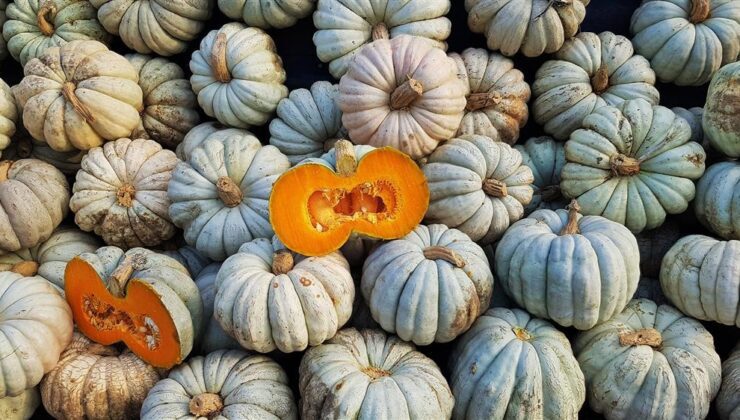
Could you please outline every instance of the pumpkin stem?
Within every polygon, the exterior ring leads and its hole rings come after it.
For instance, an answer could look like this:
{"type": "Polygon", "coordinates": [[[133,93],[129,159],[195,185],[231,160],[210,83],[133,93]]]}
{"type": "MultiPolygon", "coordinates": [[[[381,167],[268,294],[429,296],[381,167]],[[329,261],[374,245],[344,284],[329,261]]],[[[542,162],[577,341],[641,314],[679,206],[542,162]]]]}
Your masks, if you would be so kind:
{"type": "Polygon", "coordinates": [[[456,253],[452,250],[446,247],[442,246],[429,246],[424,249],[423,252],[424,257],[431,260],[436,260],[441,259],[446,261],[450,263],[459,268],[465,267],[465,261],[456,253]]]}
{"type": "Polygon", "coordinates": [[[203,417],[211,419],[223,409],[223,400],[220,395],[213,393],[203,393],[193,396],[189,403],[189,410],[191,414],[199,418],[203,417]]]}
{"type": "Polygon", "coordinates": [[[21,275],[25,277],[29,277],[34,276],[38,273],[39,264],[34,261],[21,261],[16,263],[9,267],[8,271],[16,273],[21,275]]]}
{"type": "Polygon", "coordinates": [[[561,190],[559,185],[550,185],[544,187],[540,189],[540,195],[543,202],[552,202],[560,199],[562,196],[561,190]]]}
{"type": "Polygon", "coordinates": [[[286,274],[293,268],[294,264],[294,260],[292,255],[289,251],[285,250],[281,250],[273,253],[272,270],[273,274],[277,275],[286,274]]]}
{"type": "Polygon", "coordinates": [[[211,59],[214,75],[217,80],[222,83],[230,82],[231,78],[227,65],[226,49],[227,43],[226,33],[219,33],[216,37],[212,48],[211,59]]]}
{"type": "Polygon", "coordinates": [[[1,162],[0,163],[0,182],[8,180],[9,172],[14,162],[14,161],[9,160],[5,160],[1,162]]]}
{"type": "Polygon", "coordinates": [[[480,109],[485,108],[498,104],[502,98],[500,92],[484,92],[480,93],[474,93],[467,96],[466,111],[475,111],[480,109]]]}
{"type": "Polygon", "coordinates": [[[616,176],[630,176],[639,174],[640,170],[640,160],[624,155],[620,153],[615,155],[610,158],[610,164],[612,173],[616,176]]]}
{"type": "Polygon", "coordinates": [[[227,207],[236,207],[242,202],[243,194],[239,187],[232,179],[227,176],[223,176],[218,179],[216,184],[218,196],[227,207]]]}
{"type": "Polygon", "coordinates": [[[590,80],[594,93],[599,94],[603,93],[609,86],[609,77],[608,70],[605,64],[603,62],[599,68],[590,80]]]}
{"type": "Polygon", "coordinates": [[[423,86],[421,82],[409,77],[407,81],[395,88],[391,95],[390,106],[392,110],[397,110],[405,108],[412,104],[417,99],[423,95],[423,86]]]}
{"type": "Polygon", "coordinates": [[[57,12],[57,8],[52,1],[46,1],[38,10],[36,15],[37,19],[37,24],[42,34],[48,37],[54,34],[54,27],[52,23],[51,23],[54,19],[57,12]]]}
{"type": "Polygon", "coordinates": [[[336,164],[337,172],[343,176],[351,176],[355,174],[357,166],[357,162],[353,144],[347,140],[338,140],[335,145],[336,164]]]}
{"type": "Polygon", "coordinates": [[[568,211],[568,219],[566,224],[560,232],[560,235],[571,235],[579,233],[578,220],[577,216],[579,211],[580,211],[580,207],[574,198],[567,207],[568,211]]]}
{"type": "Polygon", "coordinates": [[[522,341],[528,341],[532,339],[533,338],[531,334],[524,328],[518,327],[513,327],[512,330],[517,338],[522,341]]]}
{"type": "Polygon", "coordinates": [[[95,122],[95,118],[92,114],[87,108],[79,99],[75,93],[76,86],[70,81],[64,83],[61,90],[64,97],[72,106],[76,112],[82,116],[88,124],[92,124],[95,122]]]}
{"type": "Polygon", "coordinates": [[[135,253],[133,254],[125,255],[123,259],[109,277],[108,288],[111,294],[119,298],[125,297],[127,285],[134,271],[138,270],[146,264],[146,255],[135,253]]]}
{"type": "Polygon", "coordinates": [[[483,181],[482,188],[485,193],[490,196],[495,197],[504,197],[508,195],[507,187],[505,183],[501,181],[494,179],[490,178],[483,181]]]}
{"type": "Polygon", "coordinates": [[[647,328],[629,332],[625,331],[619,334],[619,342],[621,346],[626,346],[647,345],[653,348],[659,348],[662,343],[662,337],[659,331],[658,331],[653,328],[647,328]]]}
{"type": "Polygon", "coordinates": [[[383,377],[387,377],[391,375],[389,371],[385,370],[372,366],[367,366],[363,368],[360,370],[372,379],[377,379],[383,377]]]}
{"type": "Polygon", "coordinates": [[[708,19],[710,14],[710,9],[709,0],[691,0],[691,7],[689,19],[690,22],[695,24],[700,23],[708,19]]]}
{"type": "Polygon", "coordinates": [[[383,22],[379,22],[373,26],[371,33],[373,42],[380,39],[390,39],[390,34],[387,25],[383,22]]]}
{"type": "Polygon", "coordinates": [[[133,205],[133,200],[135,196],[136,192],[135,188],[130,184],[124,184],[119,187],[116,193],[117,197],[117,203],[122,206],[130,209],[133,205]]]}

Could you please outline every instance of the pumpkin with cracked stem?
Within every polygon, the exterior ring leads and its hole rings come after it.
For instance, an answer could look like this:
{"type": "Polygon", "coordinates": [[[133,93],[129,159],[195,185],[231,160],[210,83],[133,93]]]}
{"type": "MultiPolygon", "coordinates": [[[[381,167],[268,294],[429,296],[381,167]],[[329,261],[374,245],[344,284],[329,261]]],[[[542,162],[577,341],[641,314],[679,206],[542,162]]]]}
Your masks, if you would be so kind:
{"type": "Polygon", "coordinates": [[[574,132],[565,146],[566,162],[561,174],[561,189],[566,196],[577,199],[584,213],[588,215],[600,215],[625,225],[635,233],[659,227],[665,220],[667,214],[678,214],[684,212],[695,195],[695,181],[704,173],[706,155],[704,149],[697,143],[689,141],[691,133],[687,122],[665,107],[652,105],[644,99],[624,101],[616,107],[606,106],[599,108],[583,120],[582,127],[574,132]]]}
{"type": "Polygon", "coordinates": [[[444,51],[417,37],[401,35],[388,40],[380,39],[369,44],[355,55],[345,76],[341,78],[339,85],[339,107],[343,113],[342,121],[354,143],[376,146],[391,146],[417,159],[424,157],[433,151],[439,143],[452,137],[458,130],[466,105],[466,86],[457,76],[455,61],[445,55],[444,51]]]}
{"type": "Polygon", "coordinates": [[[432,154],[422,169],[429,185],[430,203],[425,218],[426,222],[432,224],[440,223],[459,230],[468,235],[471,239],[484,245],[498,240],[510,225],[524,216],[524,207],[532,200],[533,194],[532,184],[534,179],[531,169],[522,163],[522,156],[517,150],[508,145],[480,135],[469,135],[447,141],[432,154]]]}
{"type": "Polygon", "coordinates": [[[690,141],[696,142],[702,145],[705,149],[709,149],[709,143],[707,139],[705,139],[702,123],[704,108],[700,107],[685,108],[679,107],[674,107],[670,109],[678,116],[686,120],[689,125],[691,132],[690,141]]]}
{"type": "Polygon", "coordinates": [[[506,293],[521,307],[534,316],[552,320],[562,326],[586,330],[606,321],[623,310],[636,290],[639,279],[639,250],[634,235],[622,225],[598,216],[582,216],[578,211],[580,206],[573,200],[567,210],[537,210],[528,217],[514,224],[501,239],[496,249],[494,266],[497,280],[506,293]]]}
{"type": "Polygon", "coordinates": [[[298,420],[298,411],[287,375],[280,365],[264,355],[251,355],[241,350],[218,350],[203,356],[198,356],[170,371],[168,377],[158,382],[150,391],[143,403],[141,414],[141,420],[173,419],[177,418],[261,420],[261,419],[298,420]]]}
{"type": "Polygon", "coordinates": [[[736,420],[740,414],[740,341],[722,365],[722,382],[720,390],[715,403],[720,420],[736,420]]]}
{"type": "Polygon", "coordinates": [[[193,52],[190,62],[192,74],[190,81],[200,106],[207,115],[228,126],[240,128],[263,125],[270,119],[279,102],[289,94],[285,84],[286,76],[280,56],[278,56],[273,39],[265,32],[258,28],[247,27],[240,23],[233,22],[224,25],[220,29],[210,31],[200,42],[199,49],[193,52]]]}
{"type": "MultiPolygon", "coordinates": [[[[7,19],[6,14],[6,9],[9,1],[4,0],[0,0],[0,30],[7,19]]],[[[4,38],[0,32],[0,60],[4,59],[8,54],[6,42],[4,38]]]]}
{"type": "Polygon", "coordinates": [[[452,413],[454,398],[445,379],[434,361],[415,349],[413,345],[378,330],[349,328],[341,331],[325,344],[309,349],[302,358],[299,369],[299,381],[301,417],[307,419],[375,418],[400,420],[423,419],[449,419],[452,413]]]}
{"type": "Polygon", "coordinates": [[[565,162],[565,151],[562,143],[557,142],[550,137],[544,136],[531,138],[523,144],[515,145],[514,148],[522,154],[522,163],[531,169],[534,179],[532,184],[533,192],[532,200],[525,207],[525,216],[539,209],[557,209],[566,208],[568,201],[563,196],[560,190],[560,175],[565,162]]]}
{"type": "Polygon", "coordinates": [[[203,325],[202,329],[203,333],[199,340],[198,347],[201,354],[206,354],[221,349],[242,349],[241,345],[233,338],[225,332],[214,316],[214,307],[216,292],[215,281],[222,264],[220,263],[211,263],[202,269],[194,280],[199,290],[203,304],[203,325]]]}
{"type": "Polygon", "coordinates": [[[374,319],[383,329],[417,345],[426,345],[436,342],[443,343],[451,341],[469,329],[472,324],[489,306],[493,289],[493,276],[483,249],[461,231],[438,224],[428,226],[420,225],[403,238],[382,244],[373,251],[367,259],[362,270],[361,290],[374,319]]]}
{"type": "Polygon", "coordinates": [[[88,150],[100,146],[106,141],[129,136],[141,122],[139,113],[143,108],[141,89],[138,85],[138,73],[124,57],[110,50],[102,43],[95,41],[72,41],[62,46],[49,48],[39,57],[31,60],[24,68],[24,77],[19,85],[14,88],[14,93],[23,111],[23,124],[33,138],[46,143],[56,151],[88,150]]]}
{"type": "MultiPolygon", "coordinates": [[[[710,145],[727,157],[740,158],[740,122],[738,118],[740,111],[740,61],[722,67],[712,79],[707,95],[702,122],[702,127],[710,145]]],[[[740,39],[735,42],[740,43],[740,39]]]]}
{"type": "Polygon", "coordinates": [[[216,293],[213,313],[223,329],[245,348],[264,353],[277,349],[285,353],[303,351],[309,346],[316,346],[331,338],[350,319],[355,293],[355,286],[346,260],[338,251],[319,257],[307,257],[291,253],[276,239],[260,238],[242,245],[237,254],[230,257],[223,263],[215,281],[216,293]]]}
{"type": "Polygon", "coordinates": [[[106,346],[95,343],[76,331],[72,341],[63,352],[59,362],[54,369],[45,376],[40,386],[43,405],[48,413],[58,419],[137,419],[142,404],[148,392],[161,377],[160,371],[141,360],[128,349],[120,350],[114,346],[106,346]]]}
{"type": "Polygon", "coordinates": [[[9,160],[16,160],[32,158],[43,161],[53,166],[64,174],[70,176],[75,174],[79,170],[82,159],[85,155],[87,151],[75,150],[64,152],[59,152],[54,150],[46,143],[32,138],[21,125],[21,132],[16,134],[8,148],[2,151],[2,158],[9,160]]]}
{"type": "Polygon", "coordinates": [[[264,29],[276,28],[280,29],[292,26],[300,19],[309,16],[314,9],[317,0],[217,0],[219,10],[232,20],[243,20],[248,26],[264,29]]]}
{"type": "Polygon", "coordinates": [[[14,397],[6,397],[0,399],[0,418],[7,420],[26,420],[31,418],[41,402],[40,395],[37,386],[24,391],[22,394],[14,397]]]}
{"type": "Polygon", "coordinates": [[[646,418],[657,419],[699,419],[707,417],[710,407],[710,403],[720,388],[720,359],[714,348],[713,336],[697,321],[685,316],[671,306],[657,304],[649,300],[640,299],[631,301],[625,309],[607,322],[577,336],[574,343],[574,350],[586,380],[587,398],[592,409],[609,420],[646,418]]]}
{"type": "Polygon", "coordinates": [[[575,38],[568,40],[562,48],[555,54],[556,59],[545,62],[537,71],[532,89],[534,94],[533,113],[535,121],[544,127],[544,131],[558,140],[567,140],[573,131],[581,127],[582,121],[595,110],[606,105],[615,106],[626,100],[642,99],[653,105],[657,105],[660,97],[658,90],[654,87],[655,75],[648,61],[643,57],[635,54],[632,45],[626,37],[609,32],[596,33],[587,32],[578,34],[575,38]]]}
{"type": "Polygon", "coordinates": [[[16,102],[10,87],[6,84],[4,80],[0,79],[0,153],[5,149],[9,147],[11,143],[11,139],[15,133],[19,115],[16,102]]]}
{"type": "Polygon", "coordinates": [[[190,274],[193,279],[195,279],[203,269],[213,262],[192,246],[186,245],[181,247],[173,249],[164,249],[161,253],[174,259],[184,266],[190,274]]]}
{"type": "Polygon", "coordinates": [[[740,254],[740,240],[721,241],[702,235],[689,235],[676,242],[663,259],[660,275],[661,286],[666,296],[679,310],[696,319],[740,327],[740,254]]]}
{"type": "Polygon", "coordinates": [[[636,239],[638,244],[640,255],[640,275],[658,279],[663,258],[668,251],[681,237],[681,229],[677,223],[669,219],[662,225],[658,228],[642,232],[636,235],[636,239]]]}
{"type": "Polygon", "coordinates": [[[724,239],[731,239],[740,240],[740,206],[735,203],[740,203],[740,163],[736,161],[728,161],[714,164],[708,168],[697,184],[696,191],[696,198],[693,203],[696,217],[704,226],[724,239]]]}
{"type": "Polygon", "coordinates": [[[72,40],[96,40],[108,45],[111,37],[97,20],[95,7],[87,0],[16,0],[9,4],[6,11],[7,21],[4,25],[0,25],[2,32],[2,37],[6,40],[8,50],[13,58],[24,66],[32,59],[38,57],[51,47],[57,47],[63,45],[72,40]]]}
{"type": "Polygon", "coordinates": [[[740,55],[740,5],[730,0],[646,0],[636,9],[631,18],[630,31],[634,36],[632,40],[638,53],[650,60],[652,66],[661,82],[672,83],[681,86],[698,86],[707,83],[721,66],[736,61],[740,55]]]}
{"type": "Polygon", "coordinates": [[[134,248],[126,252],[117,247],[102,247],[94,253],[84,253],[72,259],[67,265],[65,272],[65,294],[73,313],[78,330],[94,341],[106,345],[122,342],[144,361],[156,367],[169,368],[182,362],[191,351],[201,332],[203,307],[198,289],[186,269],[174,259],[143,248],[134,248]]]}

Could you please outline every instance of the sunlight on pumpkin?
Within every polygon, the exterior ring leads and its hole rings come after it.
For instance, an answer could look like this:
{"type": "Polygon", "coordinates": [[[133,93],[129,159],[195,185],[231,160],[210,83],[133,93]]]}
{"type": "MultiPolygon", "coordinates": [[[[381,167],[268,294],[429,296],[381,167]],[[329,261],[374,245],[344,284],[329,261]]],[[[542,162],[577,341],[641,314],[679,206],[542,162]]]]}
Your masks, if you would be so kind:
{"type": "Polygon", "coordinates": [[[335,228],[339,225],[347,222],[361,219],[373,223],[391,218],[395,215],[396,207],[396,192],[391,183],[381,180],[373,183],[367,182],[357,186],[349,192],[345,189],[327,189],[314,192],[308,200],[308,210],[311,220],[311,225],[320,232],[335,228]]]}

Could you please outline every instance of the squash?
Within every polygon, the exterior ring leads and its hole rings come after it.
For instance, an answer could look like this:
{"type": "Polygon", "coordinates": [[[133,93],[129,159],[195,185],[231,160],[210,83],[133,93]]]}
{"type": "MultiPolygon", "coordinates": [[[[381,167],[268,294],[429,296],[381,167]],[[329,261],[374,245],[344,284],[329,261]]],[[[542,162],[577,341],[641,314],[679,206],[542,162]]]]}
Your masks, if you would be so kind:
{"type": "Polygon", "coordinates": [[[451,372],[450,381],[456,404],[452,417],[458,419],[492,419],[515,418],[538,419],[577,419],[579,411],[585,401],[585,387],[584,378],[566,336],[547,321],[534,318],[520,309],[495,308],[487,311],[457,343],[450,357],[451,372]]]}
{"type": "Polygon", "coordinates": [[[142,138],[155,140],[166,148],[174,149],[182,140],[189,130],[198,124],[200,117],[198,113],[195,96],[182,68],[177,64],[163,58],[137,54],[129,54],[125,56],[139,74],[139,85],[143,93],[143,101],[144,109],[141,113],[141,123],[132,134],[132,138],[142,138]]]}
{"type": "Polygon", "coordinates": [[[623,310],[636,290],[640,276],[639,267],[639,250],[634,235],[622,225],[598,216],[582,216],[579,212],[579,203],[572,201],[567,210],[538,210],[509,228],[496,248],[494,265],[497,280],[506,293],[518,305],[534,316],[552,320],[562,326],[585,330],[608,320],[623,310]]]}
{"type": "Polygon", "coordinates": [[[186,268],[191,277],[194,279],[198,276],[203,269],[213,262],[191,246],[187,245],[173,249],[166,249],[160,252],[163,254],[174,259],[186,268]]]}
{"type": "Polygon", "coordinates": [[[96,18],[96,10],[89,0],[14,0],[6,9],[7,21],[2,27],[2,36],[6,40],[8,50],[13,58],[24,66],[32,59],[39,57],[49,48],[61,46],[72,40],[96,40],[108,45],[111,37],[103,28],[96,18]]]}
{"type": "Polygon", "coordinates": [[[26,420],[31,418],[41,402],[40,395],[38,389],[36,387],[25,390],[21,395],[13,397],[7,397],[0,399],[0,418],[8,420],[26,420]]]}
{"type": "Polygon", "coordinates": [[[710,145],[727,157],[740,158],[740,123],[737,116],[740,111],[740,62],[735,62],[721,68],[713,78],[708,91],[702,119],[702,127],[710,145]]]}
{"type": "Polygon", "coordinates": [[[85,155],[87,151],[76,150],[61,152],[56,151],[51,148],[45,143],[32,138],[21,126],[21,131],[15,135],[8,148],[2,151],[2,158],[9,160],[16,160],[32,158],[40,160],[53,166],[65,175],[70,176],[75,174],[80,168],[82,159],[85,155]]]}
{"type": "MultiPolygon", "coordinates": [[[[0,30],[7,19],[6,13],[6,9],[8,4],[8,0],[0,0],[0,30]]],[[[4,37],[0,36],[0,60],[2,60],[8,55],[7,46],[4,37]]]]}
{"type": "Polygon", "coordinates": [[[445,17],[451,7],[451,0],[408,0],[404,1],[392,0],[363,1],[359,2],[346,0],[320,0],[313,16],[313,21],[317,31],[313,36],[313,41],[316,46],[318,58],[325,63],[329,63],[328,70],[337,80],[346,73],[350,64],[365,45],[377,40],[393,38],[403,35],[409,35],[421,38],[430,45],[446,50],[447,46],[445,42],[451,31],[451,21],[445,17]]]}
{"type": "Polygon", "coordinates": [[[697,219],[707,228],[721,237],[729,240],[731,239],[740,240],[740,206],[736,203],[740,203],[740,163],[735,161],[717,163],[709,167],[697,184],[696,198],[693,203],[697,219]]]}
{"type": "Polygon", "coordinates": [[[85,253],[72,259],[67,265],[65,272],[65,294],[73,313],[78,330],[94,341],[104,345],[114,344],[121,341],[145,362],[156,367],[169,368],[182,362],[190,352],[200,333],[202,322],[203,306],[198,289],[185,268],[174,259],[143,248],[134,248],[126,252],[117,247],[102,247],[94,253],[85,253]]]}
{"type": "Polygon", "coordinates": [[[291,253],[276,239],[259,238],[243,245],[237,254],[230,257],[223,263],[215,281],[216,292],[214,314],[222,328],[245,348],[264,353],[277,349],[285,353],[303,351],[309,346],[317,346],[330,338],[350,319],[355,293],[355,288],[348,263],[340,253],[334,252],[321,257],[306,257],[291,253]]]}
{"type": "Polygon", "coordinates": [[[97,15],[100,22],[109,33],[119,36],[127,47],[139,53],[145,54],[154,53],[160,56],[170,56],[184,52],[188,46],[188,42],[196,38],[212,15],[213,0],[192,0],[184,1],[152,0],[89,0],[98,10],[97,15]]]}
{"type": "Polygon", "coordinates": [[[652,105],[641,99],[626,101],[616,107],[606,106],[598,109],[584,119],[582,128],[575,131],[565,145],[566,163],[561,174],[561,189],[566,196],[577,199],[586,215],[600,215],[623,224],[635,233],[660,226],[665,220],[666,214],[678,214],[684,212],[695,195],[694,181],[704,173],[706,155],[700,144],[688,141],[691,135],[687,122],[665,107],[652,105]]]}
{"type": "Polygon", "coordinates": [[[686,120],[690,128],[691,132],[690,141],[696,142],[702,145],[707,150],[709,146],[709,142],[705,141],[702,123],[704,108],[702,107],[693,107],[688,109],[680,107],[674,107],[670,109],[678,116],[686,120]]]}
{"type": "Polygon", "coordinates": [[[251,137],[255,136],[250,131],[233,128],[229,128],[216,121],[209,121],[198,125],[191,129],[184,137],[181,143],[175,149],[177,157],[181,160],[186,161],[190,158],[190,153],[202,143],[206,140],[211,138],[221,140],[231,137],[251,137]]]}
{"type": "Polygon", "coordinates": [[[661,286],[665,294],[679,310],[696,319],[740,327],[740,254],[740,240],[720,241],[701,235],[689,235],[676,242],[663,259],[660,275],[661,286]]]}
{"type": "Polygon", "coordinates": [[[457,76],[455,63],[440,49],[420,38],[402,34],[389,40],[380,39],[369,44],[355,55],[346,74],[340,81],[338,104],[343,113],[342,121],[354,143],[376,146],[393,146],[417,160],[432,152],[440,142],[451,138],[459,128],[466,104],[466,86],[457,76]]]}
{"type": "Polygon", "coordinates": [[[129,349],[119,350],[113,346],[104,346],[91,341],[80,333],[75,332],[72,341],[62,354],[60,361],[52,371],[44,377],[40,387],[43,405],[48,413],[57,419],[137,419],[142,404],[148,392],[160,378],[160,372],[137,357],[129,349]]]}
{"type": "Polygon", "coordinates": [[[218,7],[220,11],[232,20],[242,20],[249,26],[263,29],[276,28],[286,28],[294,25],[298,20],[310,15],[315,6],[316,0],[218,0],[218,7]]]}
{"type": "Polygon", "coordinates": [[[465,113],[456,135],[478,134],[511,144],[515,143],[519,136],[519,130],[526,124],[529,114],[527,106],[531,92],[522,72],[515,68],[513,61],[498,54],[489,52],[484,49],[467,48],[461,54],[453,53],[449,54],[457,66],[457,74],[467,87],[465,113]]]}
{"type": "MultiPolygon", "coordinates": [[[[185,241],[207,257],[215,261],[222,261],[236,252],[242,244],[256,238],[273,236],[273,229],[268,220],[268,203],[275,179],[290,167],[288,159],[274,146],[262,146],[259,140],[246,131],[233,129],[213,132],[185,154],[185,161],[177,163],[168,187],[168,197],[170,201],[169,215],[174,224],[183,229],[185,241]]],[[[187,137],[181,145],[190,146],[187,137]]]]}
{"type": "Polygon", "coordinates": [[[657,106],[660,96],[658,90],[654,87],[655,75],[648,62],[643,56],[635,55],[632,45],[626,37],[609,32],[598,34],[588,32],[579,34],[564,45],[555,55],[556,59],[545,62],[537,71],[532,89],[534,94],[533,113],[536,123],[544,127],[544,131],[558,140],[567,140],[571,133],[580,127],[584,118],[604,105],[615,106],[626,100],[641,99],[657,106]]]}
{"type": "Polygon", "coordinates": [[[225,332],[214,316],[214,307],[216,292],[215,281],[222,264],[220,263],[211,263],[202,269],[195,279],[197,285],[203,302],[203,325],[202,329],[203,333],[200,339],[198,347],[203,355],[221,349],[242,349],[239,343],[225,332]]]}
{"type": "Polygon", "coordinates": [[[631,301],[623,311],[602,325],[579,334],[574,343],[574,350],[585,377],[588,400],[592,410],[608,419],[704,419],[710,410],[710,402],[717,393],[720,385],[720,359],[715,350],[712,335],[696,320],[683,316],[679,311],[668,305],[658,305],[648,300],[640,299],[631,301]]]}
{"type": "Polygon", "coordinates": [[[430,196],[430,203],[424,220],[430,224],[440,223],[459,230],[468,235],[472,240],[485,245],[493,242],[500,238],[508,227],[524,216],[524,206],[532,201],[534,175],[528,166],[522,164],[522,156],[518,151],[505,143],[495,142],[491,139],[480,135],[469,135],[447,141],[434,152],[422,168],[429,184],[430,196]]]}
{"type": "Polygon", "coordinates": [[[738,35],[740,28],[740,6],[733,1],[720,0],[646,0],[634,12],[631,19],[630,30],[633,35],[633,42],[638,53],[649,60],[660,81],[666,83],[674,83],[680,86],[698,86],[707,83],[721,66],[736,61],[740,56],[740,39],[738,35]]]}
{"type": "Polygon", "coordinates": [[[16,125],[18,121],[19,114],[17,109],[16,102],[10,87],[6,84],[4,80],[0,79],[0,153],[8,147],[11,142],[11,137],[16,133],[16,125]]]}
{"type": "Polygon", "coordinates": [[[24,68],[25,77],[14,90],[15,96],[23,110],[23,124],[33,138],[46,143],[54,150],[62,152],[76,150],[87,150],[100,146],[106,141],[129,136],[141,122],[139,112],[143,109],[142,92],[138,85],[138,74],[124,57],[110,50],[102,43],[95,41],[72,41],[62,46],[49,48],[39,58],[31,60],[24,68]]]}
{"type": "Polygon", "coordinates": [[[737,344],[727,360],[722,363],[722,382],[720,390],[715,403],[720,420],[736,420],[740,414],[740,344],[737,344]]]}
{"type": "Polygon", "coordinates": [[[404,237],[378,246],[367,259],[362,270],[361,291],[375,321],[388,332],[397,334],[402,340],[411,341],[418,345],[426,345],[436,342],[444,343],[451,341],[469,329],[472,324],[489,306],[493,289],[493,276],[483,249],[460,231],[441,225],[419,226],[404,237]]]}
{"type": "Polygon", "coordinates": [[[237,350],[219,350],[204,356],[194,357],[188,362],[172,370],[166,379],[162,379],[152,388],[144,401],[141,412],[141,420],[175,419],[186,418],[209,419],[213,418],[251,420],[268,419],[298,419],[298,412],[286,372],[275,362],[264,355],[253,355],[237,350]]]}
{"type": "Polygon", "coordinates": [[[636,235],[640,256],[640,275],[658,279],[663,258],[668,251],[681,237],[681,230],[678,224],[668,219],[666,223],[655,229],[644,231],[636,235]]]}
{"type": "Polygon", "coordinates": [[[337,99],[339,91],[338,85],[323,81],[319,81],[312,84],[310,89],[298,89],[291,91],[288,97],[279,101],[277,108],[277,117],[271,121],[269,126],[270,136],[269,143],[275,146],[288,157],[292,166],[309,157],[317,158],[330,150],[339,139],[347,138],[347,134],[341,122],[341,112],[337,103],[337,99]]]}
{"type": "Polygon", "coordinates": [[[302,358],[299,369],[299,381],[301,417],[305,419],[334,419],[355,418],[407,420],[414,419],[449,419],[452,413],[454,398],[445,379],[435,363],[419,351],[411,344],[377,330],[358,330],[350,328],[341,331],[325,344],[309,349],[302,358]]]}
{"type": "Polygon", "coordinates": [[[533,192],[532,200],[525,207],[525,216],[539,209],[549,209],[553,210],[567,207],[568,202],[563,196],[560,189],[560,175],[565,162],[565,153],[563,144],[555,141],[549,136],[532,137],[522,145],[514,145],[515,149],[521,153],[522,163],[531,169],[534,179],[532,184],[533,192]]]}
{"type": "Polygon", "coordinates": [[[591,0],[559,0],[545,1],[523,0],[465,0],[465,8],[468,13],[468,28],[475,33],[481,33],[486,36],[488,49],[498,51],[507,56],[511,56],[519,52],[528,57],[536,57],[546,53],[554,53],[562,47],[565,40],[569,39],[577,33],[586,13],[586,7],[591,0]]]}
{"type": "Polygon", "coordinates": [[[190,81],[199,103],[204,112],[227,126],[242,128],[264,124],[270,119],[280,100],[288,96],[288,90],[285,85],[286,75],[272,39],[269,35],[260,29],[247,27],[239,23],[229,23],[216,30],[212,30],[201,40],[199,49],[193,52],[190,62],[192,74],[190,81]]]}
{"type": "Polygon", "coordinates": [[[276,182],[269,200],[270,222],[277,236],[286,247],[303,255],[314,256],[324,255],[338,249],[351,238],[353,233],[381,239],[394,239],[406,235],[420,222],[428,204],[429,196],[424,175],[410,158],[399,151],[389,148],[375,149],[369,146],[353,146],[348,140],[337,141],[334,149],[319,159],[310,159],[282,175],[276,182]]]}

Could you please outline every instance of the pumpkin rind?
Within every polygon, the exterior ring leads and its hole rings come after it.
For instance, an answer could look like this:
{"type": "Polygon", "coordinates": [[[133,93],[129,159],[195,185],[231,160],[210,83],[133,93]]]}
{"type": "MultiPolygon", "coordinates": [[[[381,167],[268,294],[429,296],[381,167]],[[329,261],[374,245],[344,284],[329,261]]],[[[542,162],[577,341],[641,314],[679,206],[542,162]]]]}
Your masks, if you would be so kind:
{"type": "Polygon", "coordinates": [[[7,397],[0,399],[0,417],[7,420],[26,420],[31,418],[41,402],[40,394],[37,387],[36,387],[25,390],[21,395],[14,397],[7,397]]]}
{"type": "Polygon", "coordinates": [[[707,95],[702,122],[702,127],[710,145],[723,154],[731,158],[740,158],[740,123],[737,117],[740,112],[740,62],[736,62],[720,68],[712,79],[707,95]]]}
{"type": "Polygon", "coordinates": [[[294,25],[298,20],[310,15],[314,8],[317,0],[218,0],[218,8],[228,17],[232,20],[242,20],[249,26],[263,29],[276,28],[286,28],[294,25]]]}
{"type": "Polygon", "coordinates": [[[15,134],[18,121],[19,114],[17,109],[16,102],[10,87],[0,78],[0,153],[9,146],[11,142],[11,137],[15,134]]]}
{"type": "Polygon", "coordinates": [[[534,180],[532,184],[533,192],[532,200],[525,207],[525,216],[539,209],[549,209],[553,210],[567,207],[568,201],[563,196],[560,190],[560,175],[565,162],[565,153],[563,144],[555,141],[550,137],[544,136],[531,138],[523,144],[515,145],[514,148],[520,152],[522,157],[522,164],[530,168],[533,174],[534,180]]]}
{"type": "Polygon", "coordinates": [[[736,161],[729,161],[715,164],[709,167],[697,184],[696,191],[696,198],[694,202],[694,209],[698,220],[706,227],[723,238],[740,240],[740,204],[740,177],[740,164],[736,161]]]}
{"type": "Polygon", "coordinates": [[[655,229],[644,231],[636,235],[636,238],[640,253],[640,274],[651,278],[658,279],[663,258],[668,251],[681,237],[681,231],[679,225],[671,220],[667,220],[667,222],[655,229]]]}
{"type": "Polygon", "coordinates": [[[214,316],[214,311],[216,292],[216,288],[215,284],[217,275],[221,267],[222,263],[211,263],[202,269],[194,279],[199,290],[203,304],[203,325],[202,329],[203,333],[198,346],[202,354],[206,354],[221,349],[240,349],[242,348],[237,341],[225,332],[214,316]]]}
{"type": "Polygon", "coordinates": [[[740,345],[736,345],[729,357],[722,363],[722,384],[715,403],[720,420],[736,420],[740,414],[740,345]]]}

